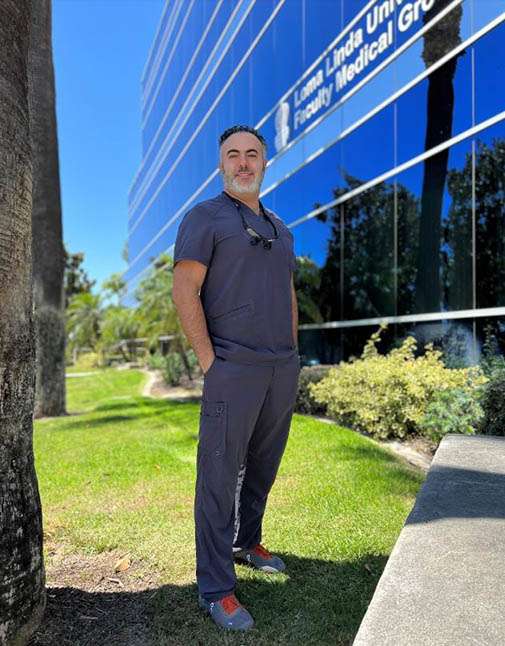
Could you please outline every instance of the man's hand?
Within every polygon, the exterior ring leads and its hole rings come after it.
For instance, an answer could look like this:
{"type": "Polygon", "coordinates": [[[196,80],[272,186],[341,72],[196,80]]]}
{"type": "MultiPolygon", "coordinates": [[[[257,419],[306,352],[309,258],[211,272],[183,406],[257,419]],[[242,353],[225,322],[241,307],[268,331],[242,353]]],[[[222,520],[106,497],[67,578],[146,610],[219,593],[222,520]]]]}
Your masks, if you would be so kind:
{"type": "Polygon", "coordinates": [[[196,355],[203,372],[206,373],[214,361],[215,355],[208,331],[205,316],[200,297],[200,290],[207,272],[207,266],[195,260],[179,260],[174,267],[172,298],[180,319],[183,330],[196,355]]]}
{"type": "Polygon", "coordinates": [[[200,364],[202,368],[202,372],[204,373],[204,376],[208,371],[216,359],[215,355],[213,355],[213,357],[206,367],[205,369],[201,364],[200,364]]]}

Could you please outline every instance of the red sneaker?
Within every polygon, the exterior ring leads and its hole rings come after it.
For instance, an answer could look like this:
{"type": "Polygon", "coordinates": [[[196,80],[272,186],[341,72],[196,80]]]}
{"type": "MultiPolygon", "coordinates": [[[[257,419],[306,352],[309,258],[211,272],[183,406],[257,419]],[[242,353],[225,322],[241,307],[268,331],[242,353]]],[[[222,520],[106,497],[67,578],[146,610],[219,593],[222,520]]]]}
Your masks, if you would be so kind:
{"type": "Polygon", "coordinates": [[[286,568],[285,564],[280,557],[273,555],[265,548],[260,544],[258,544],[252,548],[242,549],[233,553],[234,558],[237,562],[247,564],[259,570],[270,573],[276,573],[283,572],[286,568]]]}

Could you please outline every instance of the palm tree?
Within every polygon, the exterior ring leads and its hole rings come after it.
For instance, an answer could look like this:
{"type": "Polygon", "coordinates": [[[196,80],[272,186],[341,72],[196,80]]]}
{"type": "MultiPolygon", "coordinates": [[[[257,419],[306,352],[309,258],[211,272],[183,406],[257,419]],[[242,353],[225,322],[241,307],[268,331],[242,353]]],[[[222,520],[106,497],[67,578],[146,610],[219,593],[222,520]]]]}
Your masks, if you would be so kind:
{"type": "Polygon", "coordinates": [[[114,273],[102,283],[102,289],[105,293],[105,297],[108,299],[116,299],[116,305],[120,305],[122,299],[126,293],[126,282],[122,277],[121,273],[117,272],[118,273],[114,273]]]}
{"type": "Polygon", "coordinates": [[[153,263],[152,270],[140,284],[135,293],[135,298],[139,301],[138,312],[141,322],[140,333],[148,338],[148,347],[157,347],[159,336],[174,334],[173,345],[175,351],[179,353],[187,374],[190,379],[192,378],[191,368],[186,353],[189,348],[187,341],[180,325],[179,318],[171,297],[173,281],[173,259],[166,254],[161,254],[153,263]]]}
{"type": "Polygon", "coordinates": [[[73,296],[67,309],[67,321],[66,325],[69,338],[70,345],[78,348],[87,347],[95,348],[100,337],[100,324],[103,316],[101,296],[90,293],[81,293],[73,296]]]}
{"type": "Polygon", "coordinates": [[[31,16],[29,0],[2,0],[0,6],[0,270],[0,644],[26,644],[39,624],[45,605],[45,575],[42,550],[42,529],[41,508],[32,446],[35,356],[32,309],[31,214],[32,188],[27,71],[31,16]]]}
{"type": "Polygon", "coordinates": [[[138,336],[141,322],[137,310],[124,307],[117,305],[113,305],[105,310],[100,328],[101,333],[100,336],[99,348],[104,355],[110,349],[117,346],[125,361],[134,361],[136,358],[136,344],[135,340],[138,336]],[[124,353],[126,348],[128,354],[124,353]]]}
{"type": "Polygon", "coordinates": [[[35,416],[65,414],[65,333],[64,310],[64,268],[65,264],[62,231],[58,151],[55,103],[54,75],[51,40],[51,0],[38,0],[32,3],[32,28],[30,42],[29,71],[29,97],[33,174],[32,240],[37,372],[36,379],[35,416]]]}

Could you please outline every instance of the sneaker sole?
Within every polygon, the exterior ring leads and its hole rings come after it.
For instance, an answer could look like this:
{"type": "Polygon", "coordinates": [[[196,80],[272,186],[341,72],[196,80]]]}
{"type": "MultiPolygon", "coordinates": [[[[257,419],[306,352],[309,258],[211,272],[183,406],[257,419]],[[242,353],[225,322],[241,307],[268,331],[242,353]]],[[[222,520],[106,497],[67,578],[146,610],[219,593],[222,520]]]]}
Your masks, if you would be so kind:
{"type": "Polygon", "coordinates": [[[203,605],[199,601],[198,605],[200,609],[204,612],[206,616],[210,618],[217,627],[225,630],[237,632],[245,632],[251,630],[254,626],[254,622],[249,626],[245,628],[233,627],[229,626],[225,626],[216,622],[212,616],[210,609],[203,605]]]}
{"type": "Polygon", "coordinates": [[[267,565],[261,567],[256,565],[250,561],[242,558],[234,558],[235,562],[249,567],[253,569],[265,572],[265,573],[276,574],[284,572],[284,570],[279,570],[271,566],[267,565]]]}
{"type": "Polygon", "coordinates": [[[268,573],[276,574],[284,572],[282,571],[284,570],[279,570],[273,567],[267,565],[265,566],[260,567],[252,566],[259,570],[268,573]]]}

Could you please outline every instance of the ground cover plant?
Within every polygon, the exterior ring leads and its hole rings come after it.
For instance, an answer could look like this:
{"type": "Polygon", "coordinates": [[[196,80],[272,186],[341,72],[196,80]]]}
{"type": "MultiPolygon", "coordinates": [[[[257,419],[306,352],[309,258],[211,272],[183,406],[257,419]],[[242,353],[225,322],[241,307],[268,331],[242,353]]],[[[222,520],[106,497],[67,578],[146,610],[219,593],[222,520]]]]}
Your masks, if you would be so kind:
{"type": "Polygon", "coordinates": [[[33,646],[70,645],[254,644],[351,644],[388,557],[414,501],[423,476],[369,439],[346,429],[295,414],[288,445],[264,523],[264,543],[287,561],[287,574],[273,577],[238,566],[238,595],[256,617],[256,628],[246,635],[224,634],[197,610],[194,579],[193,500],[199,404],[150,399],[139,395],[147,375],[138,371],[102,369],[90,375],[68,379],[68,416],[35,421],[34,448],[43,508],[49,610],[33,646]]]}

